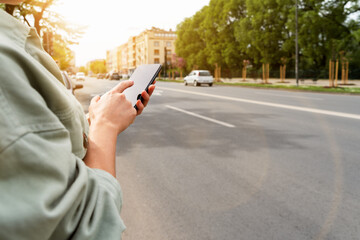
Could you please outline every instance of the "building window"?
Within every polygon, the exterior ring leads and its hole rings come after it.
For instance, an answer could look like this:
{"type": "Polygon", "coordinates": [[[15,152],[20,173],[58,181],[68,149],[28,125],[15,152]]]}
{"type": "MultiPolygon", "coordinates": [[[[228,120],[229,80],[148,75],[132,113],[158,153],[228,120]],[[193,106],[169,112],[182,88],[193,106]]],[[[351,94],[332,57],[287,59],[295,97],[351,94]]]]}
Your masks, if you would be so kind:
{"type": "Polygon", "coordinates": [[[166,42],[166,46],[169,47],[171,47],[171,42],[167,41],[169,42],[166,42]]]}
{"type": "Polygon", "coordinates": [[[159,64],[160,62],[159,58],[155,58],[154,61],[155,64],[159,64]]]}
{"type": "Polygon", "coordinates": [[[171,54],[171,50],[167,50],[167,55],[170,56],[171,54]]]}
{"type": "Polygon", "coordinates": [[[159,55],[160,53],[161,52],[157,49],[154,50],[154,55],[159,55]]]}
{"type": "Polygon", "coordinates": [[[159,46],[159,44],[160,46],[159,41],[155,41],[154,44],[154,46],[159,46]]]}

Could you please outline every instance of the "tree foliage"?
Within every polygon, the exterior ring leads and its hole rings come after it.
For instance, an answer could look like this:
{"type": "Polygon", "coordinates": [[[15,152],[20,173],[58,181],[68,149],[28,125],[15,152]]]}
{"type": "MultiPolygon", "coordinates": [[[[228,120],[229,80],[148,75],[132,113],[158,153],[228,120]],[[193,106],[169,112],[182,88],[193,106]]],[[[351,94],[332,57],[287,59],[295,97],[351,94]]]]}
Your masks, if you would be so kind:
{"type": "Polygon", "coordinates": [[[69,69],[71,66],[72,61],[74,61],[74,57],[73,53],[66,43],[66,42],[62,40],[61,35],[60,37],[57,33],[54,37],[53,44],[53,54],[52,56],[54,60],[58,62],[58,65],[61,70],[66,70],[71,72],[74,70],[69,69]]]}
{"type": "Polygon", "coordinates": [[[79,68],[79,72],[82,72],[86,74],[84,75],[88,75],[88,69],[84,66],[80,66],[79,68]]]}
{"type": "Polygon", "coordinates": [[[286,24],[289,16],[289,12],[292,7],[291,0],[285,0],[281,1],[275,0],[246,0],[247,11],[247,15],[243,18],[237,21],[235,29],[235,35],[243,49],[252,59],[255,64],[262,63],[280,63],[281,57],[290,57],[288,51],[293,45],[288,47],[287,40],[290,38],[291,34],[286,24]]]}
{"type": "Polygon", "coordinates": [[[18,6],[18,17],[28,24],[28,25],[36,28],[38,34],[42,36],[43,31],[47,31],[56,32],[59,38],[67,44],[75,44],[77,39],[82,36],[84,29],[83,27],[68,23],[60,14],[51,10],[51,6],[57,3],[57,0],[26,0],[18,6]]]}
{"type": "MultiPolygon", "coordinates": [[[[334,59],[339,57],[339,51],[345,51],[348,56],[349,56],[360,47],[360,42],[355,39],[353,34],[360,29],[359,22],[348,18],[351,14],[359,11],[358,0],[314,0],[310,1],[301,1],[299,8],[299,41],[302,66],[305,68],[313,67],[314,68],[324,68],[330,59],[334,59]],[[355,40],[357,43],[351,45],[355,40]]],[[[293,32],[295,30],[293,26],[292,28],[293,32]]]]}
{"type": "MultiPolygon", "coordinates": [[[[294,66],[295,42],[295,0],[211,0],[208,6],[204,7],[193,16],[186,19],[176,27],[178,36],[176,43],[177,55],[184,58],[187,63],[187,71],[195,67],[213,70],[216,63],[234,74],[240,71],[244,59],[249,60],[252,66],[259,69],[262,63],[270,63],[272,67],[278,67],[286,58],[290,65],[294,66]]],[[[360,62],[360,26],[359,22],[360,18],[354,19],[354,14],[360,11],[358,0],[299,0],[299,37],[300,67],[305,70],[310,69],[324,70],[330,58],[339,58],[339,52],[345,52],[345,56],[349,59],[351,63],[360,62]]]]}
{"type": "Polygon", "coordinates": [[[53,37],[51,40],[53,48],[53,52],[52,57],[59,62],[60,69],[64,70],[68,68],[73,57],[72,51],[70,50],[69,46],[73,44],[77,44],[77,40],[81,37],[84,32],[84,28],[67,22],[65,20],[60,14],[51,10],[52,5],[56,4],[57,0],[26,0],[17,6],[12,6],[4,4],[0,7],[6,9],[8,13],[21,20],[28,25],[35,28],[40,36],[44,36],[44,32],[52,32],[53,37]]]}
{"type": "Polygon", "coordinates": [[[205,51],[206,46],[205,39],[201,38],[202,30],[200,25],[204,20],[204,16],[206,15],[207,7],[204,7],[203,9],[196,13],[193,17],[185,19],[182,23],[179,24],[177,29],[178,39],[176,42],[177,55],[186,58],[186,67],[189,71],[189,69],[196,68],[195,66],[209,67],[209,63],[207,61],[208,55],[206,49],[205,51]]]}
{"type": "Polygon", "coordinates": [[[89,69],[92,73],[96,74],[101,73],[106,73],[106,64],[105,60],[93,60],[95,61],[91,61],[89,65],[89,69]]]}

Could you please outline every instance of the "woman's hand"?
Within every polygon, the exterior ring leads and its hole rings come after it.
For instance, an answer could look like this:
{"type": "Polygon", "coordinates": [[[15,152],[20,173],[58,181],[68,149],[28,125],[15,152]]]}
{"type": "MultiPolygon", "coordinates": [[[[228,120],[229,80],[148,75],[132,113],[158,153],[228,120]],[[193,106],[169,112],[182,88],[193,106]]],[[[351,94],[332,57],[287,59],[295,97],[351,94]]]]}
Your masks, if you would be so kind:
{"type": "Polygon", "coordinates": [[[89,167],[105,170],[114,176],[116,176],[115,163],[116,143],[117,135],[123,131],[134,122],[136,116],[140,114],[148,103],[149,99],[155,88],[155,86],[151,85],[148,90],[149,94],[145,91],[142,92],[143,104],[139,99],[136,104],[138,112],[134,107],[126,98],[123,92],[125,89],[133,85],[133,81],[123,81],[101,97],[97,96],[92,99],[89,108],[89,118],[90,130],[88,140],[89,138],[89,143],[86,155],[84,159],[85,164],[89,167]]]}
{"type": "MultiPolygon", "coordinates": [[[[136,109],[132,106],[131,102],[127,100],[123,92],[127,88],[133,86],[133,81],[128,81],[122,82],[101,97],[97,96],[92,99],[89,108],[89,113],[91,128],[105,128],[103,127],[110,128],[117,135],[126,129],[130,125],[134,122],[137,113],[136,109]]],[[[142,112],[144,107],[139,104],[142,112]]]]}

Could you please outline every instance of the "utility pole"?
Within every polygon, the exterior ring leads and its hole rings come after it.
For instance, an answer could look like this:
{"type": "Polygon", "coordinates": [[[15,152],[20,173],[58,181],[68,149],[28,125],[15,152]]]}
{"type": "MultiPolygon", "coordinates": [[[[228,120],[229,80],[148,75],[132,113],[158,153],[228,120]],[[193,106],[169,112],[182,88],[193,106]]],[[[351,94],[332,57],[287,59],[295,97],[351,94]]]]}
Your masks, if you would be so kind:
{"type": "Polygon", "coordinates": [[[299,67],[298,69],[298,64],[299,58],[298,60],[299,55],[298,46],[298,0],[296,0],[296,9],[295,13],[296,29],[296,34],[295,38],[296,38],[295,42],[296,48],[295,67],[296,83],[298,87],[299,85],[299,77],[298,73],[299,67]]]}
{"type": "Polygon", "coordinates": [[[164,51],[164,78],[165,80],[167,75],[166,74],[167,60],[167,54],[166,41],[163,43],[165,44],[164,51]]]}

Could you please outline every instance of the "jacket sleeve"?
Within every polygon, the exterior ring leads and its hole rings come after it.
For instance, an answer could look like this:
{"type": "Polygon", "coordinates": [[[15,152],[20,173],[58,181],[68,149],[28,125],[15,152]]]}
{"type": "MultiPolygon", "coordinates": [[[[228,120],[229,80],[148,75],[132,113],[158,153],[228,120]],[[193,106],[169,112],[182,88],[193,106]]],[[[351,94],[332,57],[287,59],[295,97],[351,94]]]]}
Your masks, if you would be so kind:
{"type": "Polygon", "coordinates": [[[67,239],[71,238],[76,239],[120,239],[124,226],[120,217],[121,199],[121,192],[119,184],[111,175],[101,170],[91,169],[85,166],[82,160],[71,154],[67,130],[57,130],[35,133],[27,133],[0,153],[0,187],[1,191],[0,204],[0,239],[67,239]]]}
{"type": "MultiPolygon", "coordinates": [[[[86,239],[121,239],[121,234],[125,227],[119,214],[122,202],[121,189],[116,179],[105,171],[88,168],[81,159],[72,153],[73,147],[68,130],[49,107],[49,103],[45,97],[45,93],[50,97],[57,94],[57,88],[40,84],[38,78],[52,78],[51,74],[32,61],[31,57],[23,58],[24,53],[18,54],[14,51],[8,54],[11,49],[2,49],[0,44],[0,67],[0,239],[86,239]]],[[[65,99],[51,99],[59,102],[60,107],[67,104],[65,99]]],[[[74,111],[70,108],[65,111],[70,114],[74,111]]]]}

